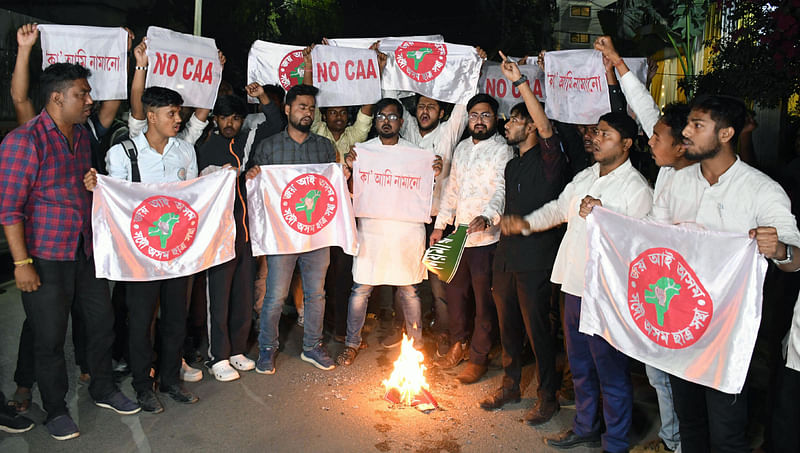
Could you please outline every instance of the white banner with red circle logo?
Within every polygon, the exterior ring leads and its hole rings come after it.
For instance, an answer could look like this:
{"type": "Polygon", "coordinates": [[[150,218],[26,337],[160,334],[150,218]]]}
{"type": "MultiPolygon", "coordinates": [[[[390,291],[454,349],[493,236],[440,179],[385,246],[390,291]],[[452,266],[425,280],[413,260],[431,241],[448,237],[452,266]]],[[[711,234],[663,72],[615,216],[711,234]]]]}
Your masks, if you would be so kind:
{"type": "MultiPolygon", "coordinates": [[[[247,69],[247,83],[272,84],[278,85],[287,91],[294,85],[302,84],[305,73],[305,66],[302,51],[305,46],[295,46],[255,40],[248,54],[247,69]]],[[[251,102],[257,101],[251,98],[251,102]]]]}
{"type": "Polygon", "coordinates": [[[148,68],[146,87],[158,86],[173,89],[182,95],[185,106],[212,109],[214,105],[222,78],[222,67],[214,39],[186,34],[150,25],[147,31],[147,46],[148,68]]]}
{"type": "Polygon", "coordinates": [[[320,89],[316,99],[317,107],[342,106],[372,104],[381,99],[381,83],[377,55],[373,50],[318,45],[312,50],[313,74],[313,85],[320,89]]]}
{"type": "Polygon", "coordinates": [[[97,277],[118,281],[152,281],[191,275],[234,258],[236,229],[233,214],[236,185],[236,171],[217,171],[206,176],[183,182],[154,184],[136,183],[100,175],[94,192],[92,214],[93,244],[97,277]]]}
{"type": "Polygon", "coordinates": [[[748,369],[760,323],[763,284],[768,262],[759,254],[756,242],[745,235],[658,224],[627,217],[602,208],[595,208],[587,218],[588,259],[585,271],[585,284],[581,309],[580,332],[591,335],[600,335],[618,350],[635,359],[683,379],[733,394],[741,392],[748,369]]]}
{"type": "Polygon", "coordinates": [[[41,33],[42,61],[42,70],[54,63],[70,63],[79,64],[91,71],[88,81],[92,89],[91,96],[94,100],[104,100],[127,99],[127,32],[122,28],[46,24],[42,24],[37,27],[41,33]]]}
{"type": "Polygon", "coordinates": [[[465,104],[476,93],[482,61],[474,47],[440,42],[430,42],[388,39],[381,41],[379,49],[388,56],[383,75],[383,89],[416,92],[428,97],[446,102],[465,104]]]}
{"type": "Polygon", "coordinates": [[[256,177],[247,181],[247,201],[251,243],[253,256],[302,253],[330,246],[340,246],[346,254],[354,255],[358,253],[356,226],[349,194],[340,163],[293,165],[264,165],[256,177]]]}

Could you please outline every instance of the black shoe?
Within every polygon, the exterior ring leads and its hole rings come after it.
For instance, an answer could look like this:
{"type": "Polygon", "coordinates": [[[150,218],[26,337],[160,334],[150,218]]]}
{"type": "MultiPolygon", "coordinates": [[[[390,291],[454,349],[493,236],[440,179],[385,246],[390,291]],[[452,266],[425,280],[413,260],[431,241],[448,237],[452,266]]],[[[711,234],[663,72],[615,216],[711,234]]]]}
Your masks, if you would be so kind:
{"type": "Polygon", "coordinates": [[[599,433],[594,433],[584,436],[579,436],[571,429],[555,438],[546,439],[546,444],[559,449],[568,449],[580,446],[584,446],[592,448],[596,448],[601,446],[600,436],[599,433]]]}
{"type": "Polygon", "coordinates": [[[13,407],[3,404],[0,408],[0,430],[9,433],[22,433],[31,430],[35,425],[35,423],[26,417],[17,414],[13,407]]]}
{"type": "Polygon", "coordinates": [[[164,407],[160,401],[152,390],[148,390],[141,392],[137,392],[137,401],[142,411],[148,412],[156,414],[164,411],[164,407]]]}
{"type": "Polygon", "coordinates": [[[557,401],[554,396],[549,399],[547,399],[540,397],[535,405],[523,418],[530,426],[537,426],[545,423],[552,419],[558,412],[560,408],[557,401]]]}
{"type": "Polygon", "coordinates": [[[513,403],[517,403],[521,401],[519,389],[510,389],[502,387],[495,391],[492,395],[488,397],[479,403],[480,407],[485,410],[492,410],[500,408],[506,404],[513,403]]]}
{"type": "Polygon", "coordinates": [[[192,404],[197,402],[199,398],[189,391],[184,388],[181,384],[174,384],[169,386],[160,388],[161,393],[168,393],[171,398],[175,401],[181,403],[188,404],[192,404]]]}
{"type": "Polygon", "coordinates": [[[394,348],[400,345],[402,341],[403,337],[403,331],[401,328],[397,328],[381,341],[381,345],[385,348],[389,349],[394,348]]]}

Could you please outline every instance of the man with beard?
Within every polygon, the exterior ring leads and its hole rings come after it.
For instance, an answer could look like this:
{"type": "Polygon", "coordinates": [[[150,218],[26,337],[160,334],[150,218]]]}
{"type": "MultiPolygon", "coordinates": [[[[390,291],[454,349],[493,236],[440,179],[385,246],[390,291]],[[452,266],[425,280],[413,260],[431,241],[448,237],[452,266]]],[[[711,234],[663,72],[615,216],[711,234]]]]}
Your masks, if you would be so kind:
{"type": "MultiPolygon", "coordinates": [[[[396,286],[405,324],[405,330],[418,350],[423,347],[420,300],[415,286],[423,280],[426,270],[422,262],[425,229],[423,223],[383,219],[358,218],[358,231],[359,253],[355,258],[352,270],[354,283],[348,306],[346,347],[337,358],[338,365],[351,365],[361,346],[361,330],[365,321],[368,299],[374,287],[380,285],[396,286]]],[[[379,135],[364,144],[388,148],[398,145],[409,148],[419,148],[400,137],[399,132],[403,122],[403,106],[397,99],[385,98],[376,103],[375,127],[379,135]]],[[[432,168],[436,176],[441,169],[441,157],[435,155],[432,168]]],[[[357,158],[355,151],[348,153],[348,166],[357,158]]]]}
{"type": "Polygon", "coordinates": [[[42,92],[48,98],[41,113],[6,136],[0,147],[0,218],[14,264],[14,279],[22,295],[22,302],[34,336],[35,373],[47,417],[45,424],[51,436],[60,441],[80,436],[78,428],[70,416],[65,399],[68,389],[67,370],[63,351],[71,304],[76,303],[86,327],[87,341],[87,360],[91,377],[89,393],[96,405],[124,414],[134,414],[141,409],[117,389],[111,370],[111,345],[113,341],[113,315],[107,282],[95,277],[92,253],[91,212],[91,197],[80,185],[83,174],[92,166],[89,133],[83,125],[91,113],[92,100],[88,80],[90,71],[76,64],[56,63],[45,69],[40,78],[42,92]],[[80,297],[73,297],[80,290],[80,297]]]}
{"type": "Polygon", "coordinates": [[[244,100],[236,96],[228,95],[217,98],[213,112],[218,134],[213,134],[197,151],[198,170],[204,175],[229,167],[240,173],[234,207],[234,217],[236,224],[235,259],[208,269],[206,276],[206,292],[208,296],[209,358],[207,365],[216,379],[223,382],[239,379],[238,371],[248,371],[255,368],[255,362],[245,356],[250,325],[255,275],[254,262],[250,246],[246,207],[246,185],[243,171],[248,159],[250,141],[248,137],[256,131],[242,131],[243,122],[247,112],[247,106],[244,100]]]}
{"type": "MultiPolygon", "coordinates": [[[[555,346],[549,317],[551,290],[549,280],[562,232],[556,229],[524,236],[520,235],[501,236],[496,251],[493,266],[492,291],[497,308],[505,374],[500,388],[479,404],[485,410],[499,409],[507,403],[520,401],[521,362],[522,348],[526,333],[535,355],[538,373],[537,403],[523,418],[533,426],[548,422],[559,410],[556,394],[559,384],[555,364],[555,346]]],[[[505,169],[505,215],[525,215],[557,197],[566,183],[567,162],[561,150],[560,141],[539,102],[514,62],[503,58],[502,69],[505,76],[519,89],[524,101],[511,109],[509,121],[505,125],[507,143],[518,148],[519,156],[509,161],[505,169]]]]}
{"type": "MultiPolygon", "coordinates": [[[[702,96],[692,102],[687,124],[683,131],[686,158],[700,162],[675,173],[672,183],[655,202],[650,216],[658,221],[670,224],[693,223],[711,230],[748,234],[756,239],[760,253],[773,260],[780,270],[788,272],[796,269],[799,258],[800,235],[789,199],[783,189],[772,179],[741,161],[736,154],[737,140],[745,122],[746,108],[741,100],[725,96],[702,96]]],[[[670,375],[675,407],[679,420],[682,451],[686,453],[713,451],[750,451],[746,436],[748,418],[747,381],[741,394],[731,395],[670,375]]]]}
{"type": "Polygon", "coordinates": [[[468,122],[470,137],[460,142],[454,151],[450,177],[439,207],[439,214],[429,241],[431,245],[442,239],[444,228],[449,224],[468,224],[468,235],[462,257],[456,273],[446,287],[451,347],[445,356],[437,364],[444,368],[453,368],[465,358],[470,332],[470,302],[474,294],[475,307],[474,329],[469,350],[469,363],[457,378],[464,384],[477,382],[486,373],[492,338],[492,327],[496,322],[497,313],[491,295],[492,263],[494,253],[500,234],[498,225],[504,205],[505,189],[504,171],[507,163],[513,156],[511,149],[500,134],[496,134],[496,114],[499,102],[485,94],[479,94],[472,97],[467,104],[468,122]]]}
{"type": "MultiPolygon", "coordinates": [[[[278,329],[282,306],[288,295],[293,272],[296,264],[300,266],[304,298],[304,330],[302,359],[323,370],[331,370],[336,366],[322,343],[323,317],[325,302],[324,280],[329,263],[329,246],[304,253],[267,256],[267,291],[260,316],[259,355],[255,370],[262,374],[275,374],[275,357],[278,347],[278,329]]],[[[335,162],[336,152],[331,141],[310,131],[315,109],[315,99],[318,89],[312,86],[300,84],[291,88],[287,94],[284,108],[289,123],[285,130],[262,141],[253,151],[247,176],[248,180],[256,177],[260,171],[260,165],[291,164],[311,164],[335,162]]]]}

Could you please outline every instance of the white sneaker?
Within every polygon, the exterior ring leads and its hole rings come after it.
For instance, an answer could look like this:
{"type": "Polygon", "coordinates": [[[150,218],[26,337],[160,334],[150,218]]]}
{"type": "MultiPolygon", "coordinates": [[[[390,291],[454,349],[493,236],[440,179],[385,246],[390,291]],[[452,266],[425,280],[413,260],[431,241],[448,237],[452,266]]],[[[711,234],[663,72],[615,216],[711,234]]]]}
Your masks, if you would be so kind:
{"type": "Polygon", "coordinates": [[[232,381],[240,378],[239,374],[231,365],[228,360],[221,360],[212,366],[211,370],[214,376],[218,381],[225,382],[232,381]]]}
{"type": "Polygon", "coordinates": [[[203,374],[201,370],[193,368],[186,363],[185,359],[182,359],[182,363],[181,368],[179,371],[179,376],[180,380],[187,382],[197,382],[203,379],[203,374]]]}
{"type": "Polygon", "coordinates": [[[255,369],[255,362],[242,354],[240,354],[230,357],[229,361],[232,367],[238,370],[243,371],[249,371],[255,369]]]}

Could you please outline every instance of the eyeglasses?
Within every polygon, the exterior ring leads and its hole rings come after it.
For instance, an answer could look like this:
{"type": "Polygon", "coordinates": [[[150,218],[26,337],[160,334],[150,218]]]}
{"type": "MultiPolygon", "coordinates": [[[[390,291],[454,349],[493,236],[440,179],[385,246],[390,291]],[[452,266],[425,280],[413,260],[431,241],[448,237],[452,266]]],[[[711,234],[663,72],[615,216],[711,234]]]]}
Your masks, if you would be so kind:
{"type": "Polygon", "coordinates": [[[384,121],[388,120],[393,122],[398,120],[399,116],[395,114],[391,114],[387,115],[382,113],[378,113],[376,116],[377,121],[381,122],[384,121]]]}
{"type": "Polygon", "coordinates": [[[468,115],[469,121],[473,122],[480,118],[485,121],[494,118],[494,114],[489,112],[484,112],[480,113],[471,113],[468,115]]]}

